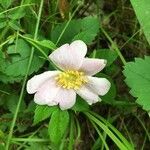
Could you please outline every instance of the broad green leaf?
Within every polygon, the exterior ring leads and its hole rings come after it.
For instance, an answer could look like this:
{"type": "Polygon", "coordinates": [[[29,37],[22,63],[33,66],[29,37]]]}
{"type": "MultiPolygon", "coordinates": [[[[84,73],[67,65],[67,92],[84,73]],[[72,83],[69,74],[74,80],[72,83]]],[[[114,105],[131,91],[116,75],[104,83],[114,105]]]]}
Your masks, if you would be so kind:
{"type": "MultiPolygon", "coordinates": [[[[25,150],[49,150],[48,145],[44,142],[29,142],[28,146],[29,145],[27,148],[23,149],[25,150]]],[[[36,136],[35,138],[37,138],[36,136]]]]}
{"type": "Polygon", "coordinates": [[[126,78],[125,81],[127,85],[131,88],[131,92],[130,90],[131,95],[137,98],[136,102],[140,105],[144,107],[142,108],[147,111],[150,111],[150,78],[150,57],[146,56],[145,57],[144,59],[139,58],[135,58],[135,61],[133,62],[129,62],[124,66],[124,70],[123,73],[126,78]]]}
{"type": "MultiPolygon", "coordinates": [[[[64,33],[58,44],[59,46],[66,43],[70,43],[76,34],[77,35],[79,32],[81,27],[79,26],[81,26],[79,22],[82,20],[80,19],[78,20],[72,20],[69,24],[64,33]]],[[[51,34],[51,38],[52,42],[56,43],[65,26],[66,24],[67,23],[63,23],[59,25],[58,25],[52,30],[51,34]]]]}
{"type": "Polygon", "coordinates": [[[6,113],[2,115],[1,114],[1,118],[4,118],[4,121],[0,121],[0,129],[3,131],[7,129],[9,126],[10,128],[10,123],[12,120],[13,114],[11,113],[6,113]]]}
{"type": "Polygon", "coordinates": [[[143,30],[148,42],[149,42],[150,45],[150,20],[149,22],[150,18],[150,1],[148,0],[130,0],[133,7],[135,11],[137,17],[141,26],[141,27],[143,30]]]}
{"type": "Polygon", "coordinates": [[[39,130],[39,135],[41,138],[45,138],[48,139],[49,137],[49,135],[47,131],[47,127],[43,128],[41,128],[40,132],[39,130]]]}
{"type": "Polygon", "coordinates": [[[0,132],[0,139],[4,137],[4,133],[1,129],[0,132]]]}
{"type": "MultiPolygon", "coordinates": [[[[82,40],[86,43],[89,44],[93,41],[97,34],[99,30],[99,21],[97,17],[93,17],[89,16],[91,17],[86,17],[82,19],[72,20],[67,27],[62,36],[58,45],[61,45],[65,43],[69,43],[74,40],[82,40]]],[[[60,35],[65,27],[66,23],[63,23],[55,27],[52,31],[51,38],[54,43],[57,41],[60,35]]]]}
{"type": "MultiPolygon", "coordinates": [[[[34,46],[36,43],[36,46],[41,46],[42,48],[46,48],[51,50],[55,50],[56,48],[56,46],[52,41],[48,40],[44,40],[46,39],[43,40],[35,40],[31,38],[31,35],[27,35],[23,37],[30,43],[30,44],[34,46]]],[[[42,38],[44,37],[39,37],[42,39],[44,39],[42,38]]]]}
{"type": "Polygon", "coordinates": [[[52,41],[48,40],[44,40],[40,41],[35,41],[35,43],[37,43],[39,45],[53,50],[56,49],[56,46],[52,41]]]}
{"type": "MultiPolygon", "coordinates": [[[[8,95],[5,100],[5,103],[10,112],[14,114],[15,113],[18,102],[19,96],[15,94],[10,93],[12,94],[10,95],[8,95]]],[[[23,99],[20,105],[20,109],[19,112],[23,112],[25,110],[26,106],[24,101],[23,99]]]]}
{"type": "Polygon", "coordinates": [[[0,29],[4,28],[7,24],[6,20],[4,19],[5,20],[1,20],[0,23],[0,29]]]}
{"type": "MultiPolygon", "coordinates": [[[[18,102],[19,96],[17,91],[16,93],[16,89],[12,88],[12,86],[8,84],[2,84],[0,81],[0,105],[3,105],[3,108],[7,110],[8,109],[11,113],[15,113],[18,102]],[[1,94],[2,92],[2,96],[1,94]]],[[[26,105],[24,100],[22,100],[20,104],[19,114],[20,112],[24,112],[25,108],[26,110],[26,105]]]]}
{"type": "Polygon", "coordinates": [[[49,123],[48,130],[50,138],[53,143],[59,143],[61,140],[67,128],[69,121],[69,113],[67,111],[63,111],[59,109],[56,111],[54,111],[52,115],[49,123]]]}
{"type": "Polygon", "coordinates": [[[82,20],[81,20],[80,24],[81,22],[81,28],[79,33],[74,37],[73,41],[76,40],[81,40],[88,44],[92,42],[95,38],[99,30],[99,23],[98,18],[91,17],[87,17],[85,18],[82,20]]]}
{"type": "Polygon", "coordinates": [[[22,123],[23,124],[19,123],[16,123],[17,129],[19,132],[25,132],[25,129],[26,131],[29,126],[28,124],[22,123]]]}
{"type": "Polygon", "coordinates": [[[28,105],[27,110],[26,108],[25,113],[32,113],[33,111],[34,110],[35,110],[37,105],[36,104],[34,101],[31,101],[28,105]]]}
{"type": "Polygon", "coordinates": [[[22,7],[15,9],[11,11],[8,13],[8,17],[13,20],[20,19],[25,16],[25,12],[26,14],[25,9],[26,8],[20,8],[22,7]]]}
{"type": "Polygon", "coordinates": [[[5,144],[4,143],[0,143],[0,150],[5,150],[5,144]]]}
{"type": "Polygon", "coordinates": [[[3,7],[7,9],[11,4],[13,1],[14,0],[0,0],[0,3],[3,7]]]}
{"type": "Polygon", "coordinates": [[[80,97],[78,95],[77,98],[75,105],[71,108],[75,111],[78,112],[84,112],[89,110],[89,106],[87,102],[80,97]]]}
{"type": "Polygon", "coordinates": [[[88,44],[91,43],[96,36],[98,34],[94,33],[96,34],[92,33],[88,32],[90,31],[84,31],[80,33],[75,36],[72,41],[79,40],[81,40],[88,44]]]}
{"type": "Polygon", "coordinates": [[[37,105],[37,106],[34,113],[34,125],[46,119],[51,116],[52,113],[57,110],[57,107],[53,106],[53,107],[42,105],[37,105]]]}
{"type": "Polygon", "coordinates": [[[116,51],[108,49],[100,49],[96,51],[94,51],[95,55],[96,58],[105,59],[107,60],[107,66],[109,66],[116,60],[118,56],[116,52],[116,51]]]}
{"type": "Polygon", "coordinates": [[[13,21],[9,21],[9,25],[12,29],[17,30],[21,30],[21,27],[18,21],[14,20],[13,21]]]}
{"type": "MultiPolygon", "coordinates": [[[[17,40],[16,45],[10,45],[8,48],[7,52],[6,52],[8,56],[7,56],[8,58],[0,51],[1,72],[2,72],[8,76],[15,77],[21,76],[25,76],[28,65],[29,59],[31,52],[31,47],[27,42],[22,39],[18,39],[18,42],[17,40]]],[[[45,60],[40,57],[43,55],[38,52],[40,51],[36,51],[35,49],[35,51],[32,62],[31,67],[29,73],[30,74],[34,72],[38,71],[38,69],[42,67],[45,61],[45,60]]],[[[47,50],[44,52],[47,53],[47,50]]]]}
{"type": "Polygon", "coordinates": [[[2,72],[0,72],[0,81],[2,81],[4,83],[9,83],[20,82],[23,78],[23,76],[19,76],[13,77],[15,76],[9,76],[5,74],[2,72]]]}

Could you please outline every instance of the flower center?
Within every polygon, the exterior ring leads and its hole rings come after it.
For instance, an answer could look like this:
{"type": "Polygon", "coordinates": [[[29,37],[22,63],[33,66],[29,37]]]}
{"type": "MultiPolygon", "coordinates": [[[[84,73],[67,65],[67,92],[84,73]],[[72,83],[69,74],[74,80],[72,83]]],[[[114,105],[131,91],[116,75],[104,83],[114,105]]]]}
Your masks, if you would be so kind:
{"type": "Polygon", "coordinates": [[[79,89],[83,84],[88,82],[87,78],[84,74],[83,72],[68,70],[69,71],[62,72],[55,78],[59,86],[60,86],[67,89],[79,89]]]}

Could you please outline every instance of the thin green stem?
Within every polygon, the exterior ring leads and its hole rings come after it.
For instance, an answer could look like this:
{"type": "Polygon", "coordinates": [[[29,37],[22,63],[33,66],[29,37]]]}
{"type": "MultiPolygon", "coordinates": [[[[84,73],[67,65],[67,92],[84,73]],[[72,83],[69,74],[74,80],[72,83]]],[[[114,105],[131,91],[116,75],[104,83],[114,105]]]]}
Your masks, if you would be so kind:
{"type": "Polygon", "coordinates": [[[147,138],[147,136],[145,136],[141,149],[142,150],[144,150],[145,145],[147,138]]]}
{"type": "Polygon", "coordinates": [[[111,129],[118,137],[126,146],[127,147],[132,150],[134,149],[132,146],[126,139],[113,125],[107,121],[102,117],[94,112],[90,111],[91,114],[100,120],[105,124],[107,125],[107,127],[111,129]]]}
{"type": "Polygon", "coordinates": [[[0,40],[1,42],[4,38],[4,37],[8,31],[10,27],[7,25],[1,33],[0,36],[0,40]]]}
{"type": "Polygon", "coordinates": [[[1,44],[0,43],[0,48],[4,46],[6,44],[11,40],[15,38],[15,36],[12,36],[12,37],[5,41],[1,44]]]}
{"type": "Polygon", "coordinates": [[[134,115],[141,125],[145,131],[149,141],[150,141],[150,136],[149,132],[146,128],[144,124],[140,118],[139,116],[135,115],[134,115]]]}
{"type": "Polygon", "coordinates": [[[13,143],[17,145],[19,145],[26,148],[29,148],[29,146],[21,144],[20,142],[14,141],[10,141],[13,143]]]}
{"type": "Polygon", "coordinates": [[[107,150],[109,150],[109,148],[105,140],[105,139],[98,128],[94,122],[90,120],[93,126],[97,132],[104,145],[106,149],[107,150]]]}
{"type": "MultiPolygon", "coordinates": [[[[107,135],[104,131],[103,133],[103,137],[106,141],[107,135]]],[[[104,143],[102,143],[101,150],[104,150],[104,146],[105,147],[104,143]]]]}
{"type": "MultiPolygon", "coordinates": [[[[18,35],[28,41],[34,42],[34,43],[42,46],[44,46],[39,43],[41,42],[34,39],[24,36],[20,34],[18,35]]],[[[50,50],[51,48],[51,50],[55,50],[55,48],[51,46],[50,50]]],[[[50,45],[49,46],[50,48],[50,45]]]]}
{"type": "MultiPolygon", "coordinates": [[[[103,137],[105,140],[106,142],[107,135],[103,130],[103,137]]],[[[107,121],[111,120],[110,119],[110,108],[108,112],[107,121]]],[[[101,150],[104,150],[105,146],[104,143],[102,143],[101,150]]],[[[115,120],[111,121],[112,124],[113,121],[115,120]]],[[[107,124],[106,123],[106,125],[107,125],[107,124]]]]}
{"type": "Polygon", "coordinates": [[[142,29],[140,29],[134,33],[122,46],[119,48],[121,49],[128,43],[130,42],[132,38],[138,34],[142,29]]]}
{"type": "Polygon", "coordinates": [[[54,10],[54,14],[57,10],[58,4],[59,4],[59,0],[57,0],[56,3],[55,9],[54,10]]]}
{"type": "Polygon", "coordinates": [[[50,142],[50,140],[49,139],[45,139],[31,138],[12,138],[12,141],[21,142],[50,142]]]}
{"type": "Polygon", "coordinates": [[[123,124],[124,128],[127,134],[131,144],[132,144],[132,147],[134,147],[134,144],[130,134],[124,122],[123,124]]]}
{"type": "Polygon", "coordinates": [[[81,135],[81,128],[78,120],[76,116],[75,118],[77,131],[77,135],[76,139],[77,143],[80,139],[81,135]]]}
{"type": "Polygon", "coordinates": [[[68,146],[68,150],[73,150],[74,140],[74,121],[73,114],[71,114],[70,128],[69,142],[68,146]]]}
{"type": "Polygon", "coordinates": [[[1,90],[0,91],[0,92],[5,94],[9,95],[11,94],[5,91],[1,90]]]}
{"type": "Polygon", "coordinates": [[[59,37],[56,43],[56,46],[58,44],[63,35],[71,21],[77,11],[81,5],[78,5],[78,6],[73,13],[66,24],[59,37]]]}
{"type": "MultiPolygon", "coordinates": [[[[31,65],[34,53],[34,48],[33,46],[31,52],[28,65],[26,75],[24,79],[20,95],[16,109],[13,119],[10,129],[8,137],[6,144],[6,146],[5,150],[9,150],[9,147],[11,139],[13,134],[13,130],[15,125],[19,110],[21,102],[23,98],[25,88],[28,75],[31,65]]],[[[41,0],[39,11],[38,17],[37,21],[34,35],[34,39],[38,38],[37,37],[39,26],[41,15],[43,6],[44,0],[41,0]]]]}
{"type": "Polygon", "coordinates": [[[21,5],[23,5],[24,1],[25,0],[21,0],[20,6],[21,5]]]}
{"type": "Polygon", "coordinates": [[[97,51],[95,49],[92,54],[92,58],[96,58],[96,55],[97,51]]]}
{"type": "MultiPolygon", "coordinates": [[[[29,136],[28,139],[30,139],[40,130],[42,126],[41,126],[29,136]]],[[[21,146],[16,149],[19,150],[23,147],[21,146]]],[[[28,141],[24,141],[23,145],[24,143],[24,146],[27,142],[28,141]]]]}
{"type": "Polygon", "coordinates": [[[126,64],[126,60],[125,59],[121,53],[117,45],[116,44],[111,38],[105,30],[101,27],[101,29],[104,34],[112,45],[113,48],[117,53],[121,60],[124,66],[126,64]]]}
{"type": "Polygon", "coordinates": [[[110,131],[112,130],[108,130],[110,129],[102,122],[89,113],[87,111],[85,114],[89,119],[90,120],[91,120],[97,124],[100,128],[106,132],[106,133],[114,142],[121,150],[134,150],[127,147],[125,146],[127,145],[123,145],[125,144],[121,142],[115,135],[116,134],[112,134],[114,133],[110,131]]]}
{"type": "Polygon", "coordinates": [[[25,38],[27,37],[21,35],[19,36],[23,38],[33,46],[42,53],[45,58],[49,61],[53,68],[55,68],[57,70],[62,70],[56,66],[47,55],[35,42],[32,42],[35,40],[28,40],[31,38],[25,38]]]}
{"type": "Polygon", "coordinates": [[[21,7],[25,7],[35,5],[34,3],[32,4],[26,4],[14,7],[6,10],[0,13],[0,15],[1,15],[8,12],[16,9],[21,7]]]}

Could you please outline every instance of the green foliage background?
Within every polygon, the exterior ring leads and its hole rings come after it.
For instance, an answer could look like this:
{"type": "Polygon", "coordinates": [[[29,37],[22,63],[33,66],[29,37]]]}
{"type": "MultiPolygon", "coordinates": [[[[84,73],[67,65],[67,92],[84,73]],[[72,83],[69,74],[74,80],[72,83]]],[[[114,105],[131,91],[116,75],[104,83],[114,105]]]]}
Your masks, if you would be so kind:
{"type": "Polygon", "coordinates": [[[115,0],[103,1],[96,0],[92,1],[84,0],[78,0],[72,1],[68,0],[44,0],[24,0],[20,1],[12,0],[0,0],[0,150],[17,149],[33,150],[36,149],[42,150],[53,149],[90,149],[94,150],[101,149],[119,149],[123,150],[144,149],[149,149],[150,145],[150,137],[149,133],[150,127],[149,117],[150,107],[150,59],[149,55],[150,31],[150,4],[149,0],[142,1],[136,0],[115,0]],[[37,106],[33,101],[33,96],[27,94],[26,89],[26,83],[28,79],[34,75],[49,70],[55,70],[54,64],[49,60],[48,55],[58,47],[65,43],[69,43],[78,39],[84,41],[88,47],[88,52],[87,56],[93,58],[101,58],[107,60],[107,66],[102,72],[97,74],[98,77],[106,77],[111,83],[111,89],[106,95],[101,97],[103,102],[90,106],[81,98],[77,96],[77,101],[72,109],[65,111],[61,111],[59,107],[37,106]]]}

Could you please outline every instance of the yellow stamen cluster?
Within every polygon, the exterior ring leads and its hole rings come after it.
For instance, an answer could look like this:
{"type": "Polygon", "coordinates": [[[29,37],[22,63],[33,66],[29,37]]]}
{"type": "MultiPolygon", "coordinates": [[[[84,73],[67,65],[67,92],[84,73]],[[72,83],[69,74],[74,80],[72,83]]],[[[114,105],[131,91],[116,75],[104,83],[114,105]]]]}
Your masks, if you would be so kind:
{"type": "Polygon", "coordinates": [[[69,70],[68,71],[62,72],[55,78],[59,86],[60,86],[66,89],[75,89],[75,90],[80,88],[83,84],[88,82],[87,77],[83,74],[85,73],[77,71],[69,70]]]}

